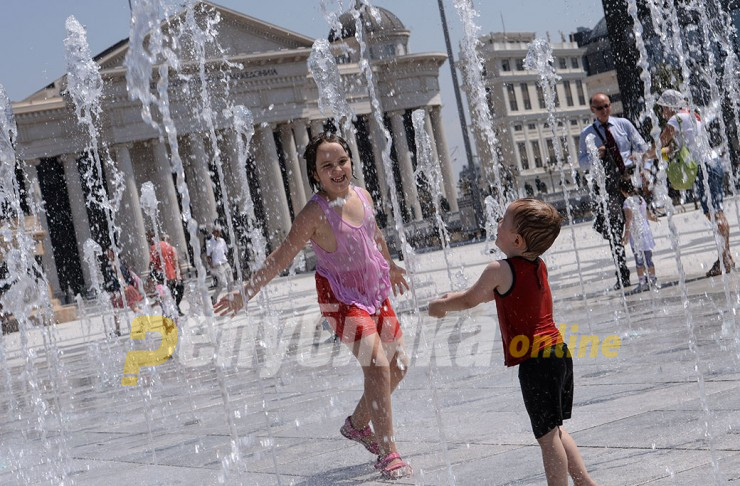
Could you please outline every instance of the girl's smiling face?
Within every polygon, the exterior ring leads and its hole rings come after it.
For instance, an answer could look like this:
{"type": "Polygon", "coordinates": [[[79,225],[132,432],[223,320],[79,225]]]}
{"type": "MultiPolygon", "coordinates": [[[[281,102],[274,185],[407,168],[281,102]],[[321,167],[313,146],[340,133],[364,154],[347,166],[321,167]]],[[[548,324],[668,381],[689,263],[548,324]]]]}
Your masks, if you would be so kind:
{"type": "Polygon", "coordinates": [[[318,146],[316,154],[316,171],[313,176],[323,190],[327,195],[335,197],[344,196],[347,192],[349,188],[352,175],[352,170],[351,161],[348,155],[344,149],[339,143],[333,142],[325,142],[318,146]]]}

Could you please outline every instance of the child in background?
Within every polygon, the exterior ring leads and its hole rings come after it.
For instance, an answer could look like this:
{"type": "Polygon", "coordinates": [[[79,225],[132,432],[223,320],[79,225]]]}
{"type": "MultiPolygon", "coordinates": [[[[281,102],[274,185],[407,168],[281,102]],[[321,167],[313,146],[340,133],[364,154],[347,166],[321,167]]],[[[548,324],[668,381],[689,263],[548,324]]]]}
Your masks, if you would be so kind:
{"type": "Polygon", "coordinates": [[[519,199],[509,205],[498,225],[496,244],[508,258],[489,263],[474,286],[465,291],[449,293],[429,303],[429,314],[434,317],[443,318],[448,312],[469,309],[481,303],[495,300],[504,349],[505,365],[509,367],[519,365],[518,374],[525,406],[529,416],[534,434],[541,450],[548,485],[567,486],[569,473],[576,485],[594,485],[574,440],[562,426],[564,420],[570,418],[573,399],[573,379],[571,355],[553,320],[553,304],[544,261],[538,257],[551,246],[559,234],[563,217],[551,205],[535,199],[519,199]]]}
{"type": "Polygon", "coordinates": [[[626,245],[628,240],[634,254],[639,281],[638,285],[633,292],[640,292],[649,290],[651,286],[657,289],[657,279],[655,275],[655,269],[652,259],[652,251],[655,246],[653,236],[648,221],[649,219],[655,221],[655,217],[648,213],[646,201],[638,193],[629,179],[623,179],[620,183],[620,189],[625,199],[623,206],[625,224],[622,244],[626,245]],[[647,276],[645,271],[647,265],[647,276]]]}
{"type": "MultiPolygon", "coordinates": [[[[306,148],[305,155],[309,180],[316,193],[296,217],[287,238],[266,260],[264,266],[253,275],[245,286],[245,294],[249,300],[291,263],[299,251],[310,241],[316,253],[316,285],[320,310],[341,340],[348,345],[362,367],[364,378],[364,392],[352,415],[348,416],[339,432],[348,439],[359,442],[370,452],[379,455],[375,466],[386,480],[411,476],[412,469],[397,452],[392,421],[391,395],[404,376],[408,365],[400,327],[388,297],[389,293],[408,289],[404,270],[393,263],[382,233],[377,226],[372,209],[374,205],[370,194],[364,189],[351,185],[352,169],[350,148],[344,139],[334,134],[322,133],[313,139],[306,148]]],[[[221,315],[238,311],[244,304],[241,293],[235,290],[221,299],[213,309],[221,315]]]]}

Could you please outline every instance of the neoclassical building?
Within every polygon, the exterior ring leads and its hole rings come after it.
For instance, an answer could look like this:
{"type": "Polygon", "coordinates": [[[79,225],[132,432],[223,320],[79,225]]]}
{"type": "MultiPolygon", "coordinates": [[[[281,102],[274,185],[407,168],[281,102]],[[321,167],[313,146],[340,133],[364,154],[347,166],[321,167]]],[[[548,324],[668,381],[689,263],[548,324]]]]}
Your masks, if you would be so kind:
{"type": "MultiPolygon", "coordinates": [[[[548,113],[542,88],[538,84],[540,76],[538,72],[525,69],[524,63],[530,43],[535,40],[535,33],[527,32],[491,33],[480,38],[480,52],[485,68],[485,80],[489,106],[494,116],[504,164],[516,175],[515,183],[527,193],[533,192],[537,194],[559,192],[559,172],[556,168],[556,153],[552,127],[548,125],[547,117],[548,113]]],[[[560,140],[565,163],[570,158],[577,169],[578,138],[582,130],[592,122],[586,78],[582,57],[585,51],[575,43],[564,41],[551,43],[554,60],[554,67],[559,78],[555,87],[556,132],[560,140]]],[[[475,131],[482,159],[489,158],[480,130],[475,131]]],[[[576,181],[569,181],[572,189],[576,181]]]]}
{"type": "MultiPolygon", "coordinates": [[[[209,225],[224,218],[223,194],[238,195],[239,170],[247,175],[257,214],[272,245],[286,234],[294,216],[312,195],[301,154],[311,137],[331,124],[318,108],[318,91],[307,64],[314,39],[208,2],[200,2],[194,11],[200,24],[206,16],[219,15],[218,41],[223,51],[208,47],[205,62],[215,135],[198,114],[204,109],[200,94],[199,62],[185,49],[178,53],[181,61],[179,72],[170,76],[169,101],[177,133],[177,149],[184,166],[192,213],[198,224],[209,225]],[[234,124],[222,113],[225,107],[243,104],[253,112],[255,133],[246,165],[238,162],[234,124]],[[220,185],[214,163],[220,159],[225,183],[220,185]],[[223,80],[228,60],[230,64],[228,95],[223,80]]],[[[329,34],[348,101],[355,115],[349,141],[358,181],[375,195],[378,214],[389,214],[389,194],[381,154],[383,127],[391,133],[393,169],[406,221],[419,221],[430,215],[423,203],[424,189],[414,179],[415,146],[411,112],[420,108],[426,111],[426,129],[433,137],[435,153],[444,179],[444,192],[452,211],[457,211],[457,198],[440,111],[439,69],[447,57],[440,53],[409,54],[407,44],[410,33],[392,12],[379,8],[380,17],[363,13],[365,34],[386,127],[376,124],[361,69],[353,17],[349,12],[338,17],[342,27],[329,34]]],[[[90,287],[90,272],[82,260],[84,242],[91,238],[104,247],[109,243],[106,219],[98,207],[89,203],[91,193],[97,190],[85,152],[90,137],[77,121],[71,99],[65,95],[66,77],[61,78],[13,106],[19,131],[17,148],[29,186],[26,193],[42,202],[46,210],[41,222],[46,234],[43,262],[56,296],[70,289],[76,292],[90,287]]],[[[149,258],[144,234],[150,224],[139,203],[142,184],[150,180],[157,190],[161,225],[184,259],[193,255],[183,223],[181,202],[171,167],[172,149],[163,133],[141,119],[141,104],[128,98],[124,60],[129,47],[127,38],[94,57],[105,83],[99,145],[103,161],[109,160],[122,176],[125,189],[116,221],[121,228],[120,246],[127,261],[139,272],[146,270],[149,258]]],[[[108,162],[104,164],[105,189],[110,194],[113,186],[108,162]]],[[[154,120],[162,120],[155,109],[154,120]]]]}

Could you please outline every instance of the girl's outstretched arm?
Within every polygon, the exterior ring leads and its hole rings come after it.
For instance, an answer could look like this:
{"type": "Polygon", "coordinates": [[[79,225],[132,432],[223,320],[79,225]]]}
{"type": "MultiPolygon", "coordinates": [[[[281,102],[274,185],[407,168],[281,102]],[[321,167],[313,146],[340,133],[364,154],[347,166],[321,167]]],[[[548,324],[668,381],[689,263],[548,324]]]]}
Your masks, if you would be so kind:
{"type": "Polygon", "coordinates": [[[507,280],[510,282],[512,278],[510,267],[502,261],[494,261],[485,268],[478,280],[474,285],[465,291],[448,293],[441,297],[430,302],[428,311],[430,316],[440,318],[445,316],[447,312],[464,310],[472,308],[483,302],[491,302],[494,298],[494,289],[504,285],[507,280]]]}
{"type": "MultiPolygon", "coordinates": [[[[245,283],[244,293],[249,300],[253,297],[278,274],[289,266],[297,254],[313,236],[323,215],[321,208],[316,203],[308,203],[295,219],[288,235],[278,248],[267,257],[263,266],[253,274],[251,278],[245,283]]],[[[244,305],[241,291],[237,290],[228,294],[219,300],[214,307],[214,311],[221,316],[231,313],[236,314],[244,305]]]]}

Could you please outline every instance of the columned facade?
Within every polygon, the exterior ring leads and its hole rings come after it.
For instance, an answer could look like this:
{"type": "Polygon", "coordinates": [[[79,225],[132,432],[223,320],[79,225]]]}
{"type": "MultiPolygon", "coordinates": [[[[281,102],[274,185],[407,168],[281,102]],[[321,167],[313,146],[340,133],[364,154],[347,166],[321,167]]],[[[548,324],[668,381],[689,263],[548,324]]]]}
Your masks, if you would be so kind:
{"type": "Polygon", "coordinates": [[[181,255],[186,254],[186,242],[182,222],[182,218],[169,157],[165,144],[158,140],[153,140],[150,145],[154,155],[155,165],[154,184],[157,191],[159,216],[164,230],[170,237],[170,241],[176,248],[181,255]]]}
{"type": "Polygon", "coordinates": [[[405,130],[402,113],[393,111],[390,115],[393,141],[398,159],[399,164],[404,196],[407,208],[411,211],[411,218],[417,221],[422,218],[421,206],[419,201],[418,194],[411,157],[405,130]]]}
{"type": "Polygon", "coordinates": [[[76,155],[66,154],[60,158],[63,165],[65,182],[66,182],[71,213],[77,245],[78,254],[82,262],[82,272],[86,289],[91,287],[92,282],[90,268],[87,262],[84,261],[84,248],[85,242],[91,238],[92,234],[86,206],[85,195],[81,182],[76,155]]]}
{"type": "Polygon", "coordinates": [[[26,190],[31,201],[27,202],[36,206],[37,210],[37,214],[41,228],[44,233],[43,245],[44,249],[42,256],[42,263],[45,269],[48,269],[47,274],[48,281],[54,295],[61,295],[67,290],[61,288],[57,272],[57,268],[52,249],[52,245],[46,212],[43,206],[43,199],[39,183],[37,167],[40,161],[37,159],[31,159],[22,165],[26,178],[32,186],[26,190]]]}
{"type": "MultiPolygon", "coordinates": [[[[205,141],[210,129],[193,112],[193,106],[200,104],[200,86],[190,85],[197,78],[171,80],[169,98],[193,216],[199,225],[211,225],[218,217],[218,196],[228,193],[231,212],[243,210],[243,185],[248,183],[256,212],[273,249],[288,234],[293,218],[313,195],[303,155],[311,137],[330,127],[338,117],[320,111],[316,84],[306,65],[314,39],[205,2],[196,15],[219,15],[225,20],[218,39],[230,61],[239,65],[230,75],[228,93],[222,76],[223,58],[206,59],[212,118],[218,141],[218,148],[205,141]],[[239,161],[231,107],[245,105],[252,112],[254,132],[245,161],[239,161]],[[220,150],[225,185],[215,184],[209,168],[212,150],[220,150]]],[[[347,127],[338,127],[351,149],[356,185],[366,187],[373,195],[381,227],[394,224],[389,197],[392,191],[402,192],[411,222],[424,220],[414,174],[413,147],[409,147],[403,114],[422,107],[428,113],[426,129],[432,137],[444,182],[444,194],[454,212],[457,208],[456,193],[440,112],[439,69],[447,57],[440,53],[408,53],[407,42],[410,34],[396,16],[381,7],[382,23],[369,22],[368,47],[379,99],[380,116],[391,120],[392,145],[397,156],[389,169],[383,163],[384,129],[377,124],[359,64],[355,35],[333,33],[329,36],[346,90],[346,100],[356,116],[347,127]],[[388,184],[388,169],[401,174],[399,188],[388,184]]],[[[109,122],[99,139],[109,147],[115,164],[123,179],[123,192],[118,214],[114,215],[121,228],[118,244],[126,261],[139,273],[148,270],[148,249],[144,234],[152,225],[139,200],[141,184],[153,182],[159,202],[159,226],[167,233],[185,265],[190,250],[183,225],[181,203],[171,165],[170,148],[159,131],[141,120],[141,105],[129,100],[123,62],[129,45],[122,42],[96,59],[106,85],[101,108],[109,122]]],[[[85,190],[76,163],[89,137],[75,124],[74,106],[61,94],[66,81],[62,78],[12,106],[19,129],[18,150],[32,184],[45,174],[33,171],[33,160],[61,160],[65,171],[58,178],[65,184],[77,248],[81,261],[85,241],[93,237],[87,212],[85,190]]],[[[46,251],[44,265],[55,293],[64,292],[57,278],[53,251],[46,251]]],[[[85,286],[91,284],[88,266],[80,264],[85,286]]],[[[341,25],[354,26],[354,20],[349,13],[341,16],[341,25]]],[[[177,52],[182,61],[192,63],[191,52],[177,52]]],[[[108,193],[113,196],[114,182],[108,176],[108,193]]],[[[54,233],[47,246],[65,236],[54,233]]],[[[43,228],[59,234],[61,225],[43,228]]],[[[63,265],[78,265],[70,255],[63,265]]],[[[33,193],[43,204],[41,192],[33,193]]]]}
{"type": "MultiPolygon", "coordinates": [[[[121,234],[119,243],[124,257],[137,273],[143,273],[148,267],[148,251],[145,236],[145,224],[140,204],[139,191],[136,182],[128,144],[120,144],[113,147],[116,158],[117,167],[122,173],[124,185],[119,216],[117,220],[121,228],[121,234]]],[[[108,182],[110,187],[112,178],[108,177],[108,182]]],[[[113,192],[109,186],[109,192],[113,192]]]]}

